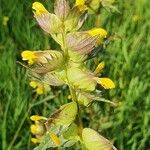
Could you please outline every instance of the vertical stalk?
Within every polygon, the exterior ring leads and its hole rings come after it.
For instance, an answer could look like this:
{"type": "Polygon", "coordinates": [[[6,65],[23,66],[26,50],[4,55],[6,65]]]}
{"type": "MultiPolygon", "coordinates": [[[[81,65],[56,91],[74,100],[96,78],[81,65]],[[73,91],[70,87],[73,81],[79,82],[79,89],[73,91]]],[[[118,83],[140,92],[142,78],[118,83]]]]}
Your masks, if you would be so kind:
{"type": "MultiPolygon", "coordinates": [[[[78,111],[77,118],[77,122],[79,129],[78,133],[80,137],[81,139],[82,137],[82,133],[83,125],[81,117],[80,108],[77,100],[76,89],[73,87],[72,86],[69,81],[68,76],[67,70],[68,64],[68,62],[67,62],[65,66],[65,71],[68,84],[69,90],[71,95],[72,101],[76,102],[77,103],[78,111]]],[[[64,56],[66,61],[68,61],[69,58],[68,57],[68,50],[66,46],[66,41],[65,43],[66,36],[65,29],[63,33],[62,32],[62,36],[63,46],[62,47],[64,51],[64,56]]]]}

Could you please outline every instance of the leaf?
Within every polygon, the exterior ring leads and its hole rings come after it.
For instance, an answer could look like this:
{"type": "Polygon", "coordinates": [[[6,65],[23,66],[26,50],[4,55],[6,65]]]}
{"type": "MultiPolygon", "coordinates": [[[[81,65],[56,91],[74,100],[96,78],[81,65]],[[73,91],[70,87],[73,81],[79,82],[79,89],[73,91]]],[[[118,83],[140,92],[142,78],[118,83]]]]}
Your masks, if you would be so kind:
{"type": "Polygon", "coordinates": [[[78,128],[76,124],[74,123],[72,123],[68,128],[66,132],[63,133],[63,137],[68,140],[75,139],[73,140],[78,140],[79,139],[78,132],[78,128]]]}
{"type": "Polygon", "coordinates": [[[72,102],[68,103],[60,107],[60,109],[59,109],[52,114],[46,123],[45,123],[47,128],[50,128],[52,124],[59,125],[68,125],[70,124],[75,120],[77,112],[77,106],[76,102],[72,102]]]}
{"type": "Polygon", "coordinates": [[[67,35],[66,42],[69,50],[75,51],[81,54],[86,54],[90,53],[93,49],[95,45],[98,38],[97,36],[91,37],[93,36],[91,36],[86,33],[82,32],[79,32],[75,33],[71,33],[67,35]]]}
{"type": "Polygon", "coordinates": [[[99,94],[101,93],[96,92],[98,93],[94,92],[95,93],[91,92],[93,93],[83,92],[80,91],[78,94],[78,99],[79,103],[87,107],[94,101],[97,100],[99,100],[101,95],[99,94]]]}
{"type": "Polygon", "coordinates": [[[42,81],[45,83],[50,84],[48,85],[59,86],[65,84],[65,82],[63,81],[59,72],[56,72],[52,73],[48,73],[44,75],[42,81]]]}
{"type": "Polygon", "coordinates": [[[69,83],[73,85],[71,86],[77,87],[75,88],[81,89],[87,91],[91,91],[95,90],[96,83],[94,79],[93,78],[93,74],[90,72],[86,71],[82,71],[82,70],[78,68],[73,67],[67,70],[69,71],[67,72],[68,76],[69,83]]]}
{"type": "Polygon", "coordinates": [[[101,3],[104,8],[109,12],[116,12],[120,13],[120,12],[117,7],[113,5],[114,1],[115,0],[102,0],[101,3]]]}
{"type": "Polygon", "coordinates": [[[43,70],[40,70],[40,72],[34,71],[33,70],[29,73],[31,74],[30,76],[35,80],[37,80],[46,84],[54,86],[59,86],[65,84],[64,79],[63,81],[62,76],[63,72],[62,74],[63,71],[51,72],[53,73],[49,72],[43,72],[43,70]],[[41,73],[42,72],[44,73],[41,73]]]}
{"type": "Polygon", "coordinates": [[[54,11],[57,17],[62,20],[65,20],[69,13],[70,9],[68,2],[65,1],[67,0],[56,0],[55,4],[54,11]]]}
{"type": "Polygon", "coordinates": [[[54,14],[52,14],[48,12],[46,13],[44,13],[40,15],[38,15],[35,13],[34,12],[34,16],[42,29],[46,32],[50,34],[53,33],[62,33],[62,23],[60,19],[54,14]]]}
{"type": "Polygon", "coordinates": [[[37,59],[36,60],[36,64],[40,66],[37,66],[36,68],[38,71],[38,67],[41,68],[39,67],[43,68],[41,67],[45,68],[44,67],[49,71],[53,71],[57,69],[61,66],[62,69],[62,64],[64,60],[62,53],[58,51],[54,50],[46,50],[44,51],[38,51],[34,52],[34,56],[35,55],[37,59]]]}
{"type": "Polygon", "coordinates": [[[91,0],[89,4],[88,3],[89,7],[89,13],[92,14],[96,13],[98,9],[100,6],[100,0],[91,0]]]}
{"type": "Polygon", "coordinates": [[[74,8],[70,10],[69,14],[66,19],[64,23],[65,27],[66,32],[67,31],[71,31],[79,29],[78,28],[78,23],[80,19],[81,14],[78,8],[76,7],[74,7],[74,8]]]}
{"type": "Polygon", "coordinates": [[[38,146],[33,149],[35,150],[46,150],[51,147],[57,147],[50,138],[49,133],[47,133],[43,138],[41,142],[38,146]]]}
{"type": "Polygon", "coordinates": [[[82,132],[82,136],[83,142],[85,146],[88,150],[118,150],[109,142],[111,141],[109,141],[105,138],[99,134],[99,133],[92,129],[88,128],[84,128],[82,132]]]}

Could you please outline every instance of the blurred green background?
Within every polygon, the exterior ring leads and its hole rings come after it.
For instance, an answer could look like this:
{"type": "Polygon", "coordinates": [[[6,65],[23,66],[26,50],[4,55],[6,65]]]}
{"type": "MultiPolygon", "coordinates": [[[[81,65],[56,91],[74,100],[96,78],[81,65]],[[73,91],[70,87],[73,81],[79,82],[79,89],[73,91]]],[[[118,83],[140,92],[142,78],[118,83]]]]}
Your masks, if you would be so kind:
{"type": "MultiPolygon", "coordinates": [[[[106,50],[100,53],[99,60],[104,60],[106,64],[103,75],[108,76],[116,83],[116,88],[110,91],[103,90],[102,93],[103,97],[110,100],[119,103],[118,107],[113,107],[109,104],[101,103],[97,103],[91,107],[91,111],[84,111],[86,112],[83,118],[87,125],[99,131],[103,135],[112,141],[119,150],[150,150],[150,77],[150,42],[148,42],[148,36],[150,31],[148,28],[150,25],[150,5],[149,0],[117,0],[117,6],[121,13],[108,13],[104,8],[101,12],[101,26],[107,30],[111,34],[116,33],[121,37],[109,45],[106,50]]],[[[67,91],[63,88],[54,88],[50,94],[36,97],[36,96],[31,87],[29,87],[29,80],[26,69],[19,65],[16,61],[22,61],[20,55],[23,50],[30,49],[35,50],[42,49],[46,49],[50,46],[54,49],[56,46],[53,40],[46,34],[42,31],[33,17],[32,10],[31,8],[33,1],[29,0],[0,0],[0,149],[5,150],[28,150],[33,149],[34,145],[30,142],[31,138],[30,128],[31,122],[29,118],[31,114],[36,114],[48,116],[50,113],[61,105],[67,102],[67,91]]],[[[53,10],[53,0],[40,0],[49,10],[53,10]]],[[[86,25],[86,28],[90,28],[93,24],[89,18],[86,25]]]]}

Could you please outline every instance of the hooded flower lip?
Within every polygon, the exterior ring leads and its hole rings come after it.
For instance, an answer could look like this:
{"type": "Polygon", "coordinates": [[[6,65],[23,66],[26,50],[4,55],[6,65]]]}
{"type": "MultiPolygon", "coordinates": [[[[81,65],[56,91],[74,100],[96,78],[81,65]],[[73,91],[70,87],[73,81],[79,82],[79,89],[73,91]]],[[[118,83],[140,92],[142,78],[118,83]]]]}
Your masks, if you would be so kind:
{"type": "Polygon", "coordinates": [[[103,41],[103,39],[107,37],[107,31],[105,29],[101,28],[94,28],[92,29],[87,31],[88,34],[93,37],[96,36],[98,36],[97,45],[101,44],[103,41]]]}
{"type": "Polygon", "coordinates": [[[76,0],[75,5],[76,6],[78,7],[80,11],[84,11],[88,9],[88,8],[85,4],[86,1],[84,0],[76,0]]]}
{"type": "Polygon", "coordinates": [[[85,0],[76,0],[75,5],[84,5],[85,4],[85,0]]]}
{"type": "Polygon", "coordinates": [[[114,83],[111,79],[107,78],[97,78],[96,76],[95,80],[98,81],[96,82],[105,88],[106,89],[111,89],[115,88],[115,84],[114,83]]]}
{"type": "Polygon", "coordinates": [[[34,12],[38,15],[40,15],[44,13],[48,13],[48,12],[44,6],[39,2],[34,2],[32,6],[32,9],[36,11],[34,12]]]}
{"type": "Polygon", "coordinates": [[[27,49],[25,52],[24,50],[21,54],[23,60],[28,61],[28,64],[31,65],[36,61],[37,57],[33,51],[28,51],[27,49]]]}
{"type": "Polygon", "coordinates": [[[47,120],[47,118],[42,116],[37,115],[33,115],[29,118],[33,121],[38,121],[43,120],[47,120]]]}

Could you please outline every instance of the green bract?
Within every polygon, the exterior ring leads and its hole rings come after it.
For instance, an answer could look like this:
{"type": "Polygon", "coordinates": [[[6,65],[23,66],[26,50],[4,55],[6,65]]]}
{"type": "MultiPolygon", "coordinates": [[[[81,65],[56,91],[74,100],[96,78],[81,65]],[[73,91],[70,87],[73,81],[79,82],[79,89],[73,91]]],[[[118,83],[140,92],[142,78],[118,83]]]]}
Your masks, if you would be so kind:
{"type": "Polygon", "coordinates": [[[72,102],[68,103],[60,107],[60,109],[59,109],[52,114],[46,123],[46,125],[49,129],[49,126],[51,126],[51,124],[58,125],[69,125],[75,120],[77,113],[77,106],[76,102],[72,102]]]}
{"type": "Polygon", "coordinates": [[[82,135],[83,143],[88,150],[117,150],[107,139],[100,135],[94,130],[89,128],[84,128],[82,132],[82,135]]]}

